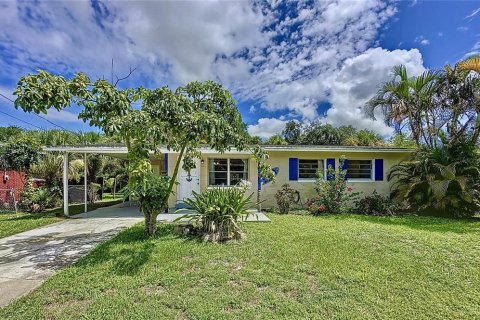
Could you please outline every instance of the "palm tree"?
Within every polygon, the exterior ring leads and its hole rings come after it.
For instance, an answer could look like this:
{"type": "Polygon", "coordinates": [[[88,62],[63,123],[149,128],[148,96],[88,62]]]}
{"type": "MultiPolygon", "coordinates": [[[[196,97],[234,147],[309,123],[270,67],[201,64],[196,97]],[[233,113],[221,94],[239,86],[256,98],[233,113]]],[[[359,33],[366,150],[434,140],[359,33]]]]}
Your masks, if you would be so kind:
{"type": "Polygon", "coordinates": [[[401,65],[393,68],[391,80],[383,84],[377,94],[367,103],[366,112],[373,118],[375,118],[375,110],[381,109],[385,117],[385,121],[390,125],[394,126],[397,132],[401,132],[403,128],[407,125],[415,142],[419,145],[423,142],[431,146],[436,145],[436,137],[438,133],[435,114],[432,111],[432,98],[436,90],[438,73],[428,70],[419,76],[413,77],[409,77],[405,66],[401,65]]]}
{"type": "MultiPolygon", "coordinates": [[[[62,155],[56,154],[47,153],[42,156],[37,164],[33,165],[30,171],[31,175],[38,178],[45,179],[46,183],[46,187],[50,188],[61,185],[63,177],[63,159],[62,155]]],[[[80,178],[80,173],[83,169],[83,161],[76,159],[70,161],[68,175],[69,179],[78,181],[80,178]]]]}
{"type": "Polygon", "coordinates": [[[476,55],[460,62],[457,64],[457,68],[462,71],[473,71],[480,74],[480,55],[476,55]]]}

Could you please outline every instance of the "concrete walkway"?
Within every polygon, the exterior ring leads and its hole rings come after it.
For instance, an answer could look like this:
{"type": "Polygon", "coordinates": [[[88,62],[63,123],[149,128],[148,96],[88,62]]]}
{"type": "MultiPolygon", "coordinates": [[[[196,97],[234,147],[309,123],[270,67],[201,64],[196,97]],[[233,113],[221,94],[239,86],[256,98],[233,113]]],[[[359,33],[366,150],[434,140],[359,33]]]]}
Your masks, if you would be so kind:
{"type": "Polygon", "coordinates": [[[52,275],[57,270],[75,261],[87,253],[100,243],[111,238],[122,230],[144,220],[137,207],[125,207],[117,206],[98,209],[88,213],[86,219],[71,219],[0,239],[0,307],[7,305],[11,301],[31,291],[52,275]]]}
{"type": "MultiPolygon", "coordinates": [[[[78,214],[67,220],[0,239],[0,307],[7,305],[12,300],[22,296],[37,287],[59,269],[72,263],[101,243],[111,238],[123,230],[135,224],[143,221],[143,217],[138,208],[125,203],[99,209],[83,214],[78,214]]],[[[158,216],[158,222],[171,223],[177,218],[189,212],[179,214],[162,214],[158,216]]],[[[263,213],[255,211],[251,213],[246,221],[250,222],[265,221],[270,221],[263,213]]]]}

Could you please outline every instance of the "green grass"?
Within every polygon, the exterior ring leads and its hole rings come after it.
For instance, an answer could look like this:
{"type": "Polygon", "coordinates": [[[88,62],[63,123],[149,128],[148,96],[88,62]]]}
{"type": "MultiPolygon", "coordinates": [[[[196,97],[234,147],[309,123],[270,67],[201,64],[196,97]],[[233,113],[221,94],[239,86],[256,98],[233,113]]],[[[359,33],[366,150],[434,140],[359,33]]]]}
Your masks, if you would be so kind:
{"type": "Polygon", "coordinates": [[[173,234],[170,226],[160,226],[158,238],[145,240],[141,224],[129,229],[99,247],[83,259],[52,277],[37,290],[0,311],[0,318],[16,319],[284,319],[480,319],[478,303],[480,299],[480,222],[473,220],[456,221],[447,219],[409,216],[396,218],[353,216],[349,215],[320,217],[293,215],[284,216],[270,215],[273,223],[243,223],[242,227],[247,235],[247,241],[218,245],[198,242],[195,238],[183,238],[173,234]]]}
{"type": "MultiPolygon", "coordinates": [[[[0,213],[0,238],[6,237],[15,234],[37,228],[46,225],[64,220],[64,217],[57,217],[58,214],[63,215],[63,208],[58,208],[54,209],[51,209],[44,212],[35,214],[19,212],[20,213],[0,213]]],[[[112,205],[121,202],[121,199],[105,199],[103,201],[88,205],[88,211],[90,211],[103,207],[112,205]]],[[[84,204],[75,204],[69,206],[69,211],[70,215],[78,214],[83,212],[84,208],[84,204]]]]}

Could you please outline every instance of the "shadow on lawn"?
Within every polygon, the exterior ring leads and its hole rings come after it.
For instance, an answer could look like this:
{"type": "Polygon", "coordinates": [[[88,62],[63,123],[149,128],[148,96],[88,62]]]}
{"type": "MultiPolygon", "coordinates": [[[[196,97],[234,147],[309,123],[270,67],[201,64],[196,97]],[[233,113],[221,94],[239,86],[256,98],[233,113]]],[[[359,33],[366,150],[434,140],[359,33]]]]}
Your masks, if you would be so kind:
{"type": "Polygon", "coordinates": [[[166,238],[171,238],[173,234],[173,226],[163,225],[159,225],[156,237],[148,238],[145,234],[143,224],[139,224],[124,231],[114,238],[100,245],[88,255],[77,262],[74,267],[83,267],[96,265],[110,262],[112,263],[111,270],[117,275],[131,275],[136,274],[143,265],[148,262],[155,248],[157,241],[166,238]]]}
{"type": "Polygon", "coordinates": [[[450,232],[463,234],[470,233],[480,233],[480,218],[478,217],[459,219],[445,218],[441,217],[423,216],[406,215],[394,217],[383,217],[375,216],[357,215],[351,214],[353,215],[342,215],[330,216],[335,219],[352,219],[365,222],[391,226],[401,226],[413,229],[432,232],[450,232]]]}

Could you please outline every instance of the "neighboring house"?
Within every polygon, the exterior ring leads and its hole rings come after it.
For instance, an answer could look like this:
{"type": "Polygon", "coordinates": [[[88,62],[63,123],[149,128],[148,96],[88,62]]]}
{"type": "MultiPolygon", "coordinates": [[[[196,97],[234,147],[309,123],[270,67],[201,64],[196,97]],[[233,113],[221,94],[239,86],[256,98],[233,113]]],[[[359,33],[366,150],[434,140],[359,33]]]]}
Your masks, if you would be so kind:
{"type": "MultiPolygon", "coordinates": [[[[390,184],[387,180],[387,175],[390,168],[408,157],[414,151],[410,149],[382,147],[312,146],[294,145],[286,146],[262,146],[270,156],[268,161],[275,170],[276,174],[276,182],[263,181],[260,192],[263,208],[276,206],[274,194],[283,184],[288,183],[300,193],[300,202],[305,203],[308,198],[314,195],[315,172],[320,169],[325,169],[331,165],[338,170],[340,157],[345,156],[348,182],[357,191],[369,194],[376,190],[379,194],[388,195],[390,191],[390,184]]],[[[256,192],[259,182],[256,163],[249,152],[240,152],[232,150],[222,154],[210,149],[200,149],[203,158],[197,160],[197,168],[188,173],[180,168],[175,189],[175,194],[170,197],[169,204],[171,208],[181,205],[183,199],[190,197],[194,191],[198,193],[215,186],[233,186],[243,179],[248,180],[253,184],[251,192],[256,192]]],[[[73,153],[94,153],[108,155],[125,159],[127,152],[126,147],[58,147],[54,148],[46,148],[46,151],[53,151],[73,153]]],[[[163,150],[164,154],[163,160],[152,158],[153,170],[158,174],[172,174],[178,154],[163,150]]]]}

